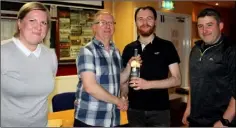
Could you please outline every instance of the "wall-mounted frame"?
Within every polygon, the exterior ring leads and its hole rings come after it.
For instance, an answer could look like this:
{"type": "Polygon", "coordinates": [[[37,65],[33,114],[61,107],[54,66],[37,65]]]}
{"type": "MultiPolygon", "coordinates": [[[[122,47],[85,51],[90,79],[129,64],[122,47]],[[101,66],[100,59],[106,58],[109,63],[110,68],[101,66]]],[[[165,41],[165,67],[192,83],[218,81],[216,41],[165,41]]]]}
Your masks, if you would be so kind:
{"type": "MultiPolygon", "coordinates": [[[[104,1],[94,0],[96,1],[89,1],[91,0],[87,1],[83,0],[83,1],[76,0],[72,1],[73,0],[68,1],[64,1],[58,0],[51,1],[39,0],[39,2],[44,3],[46,5],[53,5],[67,7],[82,8],[80,7],[88,8],[92,8],[103,9],[104,7],[104,1]]],[[[18,11],[19,9],[24,3],[29,2],[31,1],[29,0],[20,1],[12,0],[1,0],[1,10],[7,10],[18,11]],[[8,6],[2,6],[4,5],[6,5],[8,6]],[[11,5],[12,6],[9,6],[7,5],[11,5]]]]}
{"type": "Polygon", "coordinates": [[[77,57],[81,47],[82,47],[92,40],[93,34],[91,27],[92,25],[94,16],[98,10],[94,9],[71,8],[60,7],[59,6],[57,10],[58,12],[58,16],[57,39],[56,50],[58,57],[59,63],[60,65],[69,64],[75,64],[75,61],[77,57]]]}
{"type": "Polygon", "coordinates": [[[103,9],[104,7],[104,2],[102,1],[97,1],[99,0],[93,1],[88,1],[82,0],[84,1],[79,1],[73,0],[75,1],[69,0],[71,1],[65,1],[56,0],[52,1],[40,1],[43,3],[51,4],[61,6],[62,6],[66,7],[64,6],[77,7],[75,8],[80,7],[94,8],[103,9]]]}

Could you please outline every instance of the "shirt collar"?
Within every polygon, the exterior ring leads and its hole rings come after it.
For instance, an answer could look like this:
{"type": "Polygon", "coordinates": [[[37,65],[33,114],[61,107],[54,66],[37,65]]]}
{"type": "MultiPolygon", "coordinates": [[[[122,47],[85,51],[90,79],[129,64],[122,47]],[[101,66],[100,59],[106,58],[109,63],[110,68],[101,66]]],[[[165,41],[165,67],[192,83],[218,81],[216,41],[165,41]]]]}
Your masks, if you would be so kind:
{"type": "Polygon", "coordinates": [[[144,49],[146,45],[142,43],[141,42],[142,51],[144,49]]]}
{"type": "MultiPolygon", "coordinates": [[[[151,43],[151,45],[153,41],[156,37],[156,34],[154,32],[152,35],[152,41],[147,44],[151,43]]],[[[143,43],[140,38],[140,35],[139,37],[138,35],[137,40],[139,40],[139,42],[143,44],[143,43]]],[[[145,44],[144,43],[144,45],[145,45],[145,44]]]]}
{"type": "MultiPolygon", "coordinates": [[[[138,36],[136,41],[138,45],[140,45],[142,49],[143,50],[146,46],[146,45],[142,43],[139,39],[141,37],[138,36]]],[[[152,41],[149,43],[147,44],[153,44],[153,43],[157,42],[157,40],[159,37],[158,38],[154,32],[154,37],[152,41]]]]}
{"type": "Polygon", "coordinates": [[[13,41],[16,46],[24,53],[27,57],[32,53],[37,57],[39,57],[41,52],[41,46],[39,43],[36,49],[34,50],[36,51],[31,52],[28,48],[26,48],[18,38],[13,37],[13,41]]]}
{"type": "MultiPolygon", "coordinates": [[[[104,45],[101,41],[97,40],[94,36],[93,39],[92,39],[94,43],[103,48],[104,48],[104,45]]],[[[115,48],[114,42],[110,41],[109,43],[110,45],[110,47],[113,51],[115,48]]]]}

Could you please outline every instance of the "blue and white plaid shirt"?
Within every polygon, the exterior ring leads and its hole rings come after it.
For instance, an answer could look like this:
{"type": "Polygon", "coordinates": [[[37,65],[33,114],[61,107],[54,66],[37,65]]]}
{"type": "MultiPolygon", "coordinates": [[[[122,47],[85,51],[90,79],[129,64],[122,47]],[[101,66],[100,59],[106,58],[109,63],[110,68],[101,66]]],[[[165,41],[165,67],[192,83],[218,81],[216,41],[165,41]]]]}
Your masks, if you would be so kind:
{"type": "Polygon", "coordinates": [[[77,59],[77,70],[79,77],[79,81],[77,86],[76,97],[77,101],[78,99],[78,104],[76,108],[75,114],[75,118],[89,125],[95,126],[110,127],[116,126],[120,124],[120,111],[116,105],[102,101],[98,100],[85,91],[83,87],[82,80],[79,75],[83,72],[89,71],[95,73],[97,83],[101,85],[104,89],[110,93],[115,96],[119,96],[120,84],[120,73],[122,69],[121,58],[120,54],[118,50],[115,46],[113,42],[110,43],[110,48],[109,52],[105,50],[104,45],[99,41],[94,38],[94,39],[85,46],[81,48],[77,59]]]}

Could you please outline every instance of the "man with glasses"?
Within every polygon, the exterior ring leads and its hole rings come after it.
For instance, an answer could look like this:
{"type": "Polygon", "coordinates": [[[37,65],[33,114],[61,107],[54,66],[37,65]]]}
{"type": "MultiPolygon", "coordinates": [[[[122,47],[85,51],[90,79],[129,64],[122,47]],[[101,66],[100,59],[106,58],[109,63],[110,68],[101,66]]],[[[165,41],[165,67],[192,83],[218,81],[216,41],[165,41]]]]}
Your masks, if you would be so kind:
{"type": "MultiPolygon", "coordinates": [[[[113,17],[108,11],[100,10],[95,16],[94,23],[92,27],[94,34],[94,39],[85,46],[81,48],[76,62],[79,79],[78,85],[77,86],[75,108],[75,114],[74,127],[89,127],[93,126],[102,127],[112,127],[120,125],[120,110],[127,110],[128,106],[128,102],[127,99],[121,98],[119,97],[120,91],[120,84],[121,84],[127,81],[130,73],[130,64],[128,64],[124,70],[121,62],[121,58],[120,54],[118,50],[113,43],[112,38],[114,31],[114,26],[115,22],[113,17]]],[[[140,62],[140,57],[134,57],[130,59],[130,63],[134,59],[140,62]]]]}
{"type": "Polygon", "coordinates": [[[124,50],[122,55],[123,61],[125,66],[134,53],[134,49],[138,49],[138,53],[141,55],[142,60],[142,64],[140,68],[140,78],[132,78],[130,82],[122,85],[121,90],[121,96],[128,96],[129,102],[128,117],[129,125],[132,127],[159,127],[161,126],[166,127],[170,126],[170,120],[169,101],[168,88],[177,86],[181,84],[181,78],[179,66],[180,60],[177,52],[174,46],[170,41],[164,40],[155,35],[154,31],[156,26],[157,14],[153,7],[148,6],[138,8],[135,13],[135,19],[138,35],[139,35],[137,40],[127,45],[124,50]],[[171,74],[168,77],[168,72],[171,74]],[[129,84],[134,83],[136,84],[129,84]]]}

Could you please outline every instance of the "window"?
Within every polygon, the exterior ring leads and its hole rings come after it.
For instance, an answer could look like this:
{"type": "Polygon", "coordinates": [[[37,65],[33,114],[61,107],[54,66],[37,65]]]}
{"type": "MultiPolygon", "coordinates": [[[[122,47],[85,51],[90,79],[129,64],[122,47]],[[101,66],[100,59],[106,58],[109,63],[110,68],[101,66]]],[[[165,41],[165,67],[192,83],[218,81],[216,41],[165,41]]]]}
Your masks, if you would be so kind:
{"type": "Polygon", "coordinates": [[[4,40],[8,39],[12,37],[13,37],[14,33],[16,29],[16,19],[1,19],[1,41],[4,40]]]}

